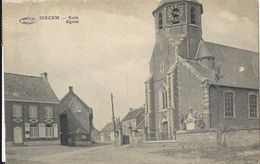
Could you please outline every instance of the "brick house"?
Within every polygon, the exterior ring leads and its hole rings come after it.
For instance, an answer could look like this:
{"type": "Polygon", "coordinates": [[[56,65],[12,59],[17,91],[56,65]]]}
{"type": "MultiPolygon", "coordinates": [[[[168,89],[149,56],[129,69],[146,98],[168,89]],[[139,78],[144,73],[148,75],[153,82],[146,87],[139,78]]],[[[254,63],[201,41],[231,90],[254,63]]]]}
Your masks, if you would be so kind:
{"type": "Polygon", "coordinates": [[[6,141],[16,144],[35,143],[29,141],[54,141],[58,139],[59,135],[59,125],[58,112],[57,108],[59,101],[48,81],[47,73],[41,74],[41,77],[30,76],[10,73],[4,73],[5,109],[5,117],[6,137],[6,141]]]}
{"type": "Polygon", "coordinates": [[[123,140],[124,144],[125,142],[129,143],[129,137],[131,134],[129,133],[133,131],[131,130],[138,130],[138,128],[143,127],[144,120],[145,114],[144,106],[139,108],[135,109],[130,108],[129,112],[127,114],[122,120],[122,128],[123,140]]]}
{"type": "Polygon", "coordinates": [[[87,105],[81,98],[74,93],[73,88],[74,87],[69,87],[69,91],[60,102],[59,106],[60,116],[60,127],[61,137],[60,135],[62,145],[76,146],[85,145],[89,145],[93,143],[94,141],[94,137],[93,132],[94,128],[93,123],[93,112],[92,108],[87,105]]]}
{"type": "Polygon", "coordinates": [[[173,139],[176,131],[185,130],[227,129],[230,128],[254,128],[259,127],[259,115],[258,104],[259,90],[258,53],[231,47],[204,41],[202,37],[201,16],[203,13],[203,6],[196,0],[162,0],[156,10],[152,12],[155,19],[156,33],[156,42],[152,56],[149,65],[149,76],[145,83],[146,87],[145,93],[146,97],[145,122],[145,126],[151,140],[169,140],[173,139]]]}
{"type": "MultiPolygon", "coordinates": [[[[101,142],[104,143],[109,143],[113,142],[115,138],[114,131],[113,122],[110,122],[108,123],[102,128],[101,133],[101,142]]],[[[116,137],[118,137],[119,136],[121,132],[120,133],[121,127],[121,123],[120,119],[117,119],[116,122],[116,137]]]]}

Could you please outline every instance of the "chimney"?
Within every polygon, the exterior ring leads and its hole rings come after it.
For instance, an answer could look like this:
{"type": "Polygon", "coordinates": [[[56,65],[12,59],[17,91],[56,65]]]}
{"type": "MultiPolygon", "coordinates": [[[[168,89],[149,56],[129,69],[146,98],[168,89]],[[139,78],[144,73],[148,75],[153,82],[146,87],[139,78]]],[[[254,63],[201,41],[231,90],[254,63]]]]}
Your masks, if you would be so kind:
{"type": "Polygon", "coordinates": [[[69,93],[73,93],[73,86],[69,86],[69,93]]]}
{"type": "Polygon", "coordinates": [[[44,73],[41,73],[41,78],[42,76],[43,80],[48,81],[48,75],[45,71],[44,73]]]}

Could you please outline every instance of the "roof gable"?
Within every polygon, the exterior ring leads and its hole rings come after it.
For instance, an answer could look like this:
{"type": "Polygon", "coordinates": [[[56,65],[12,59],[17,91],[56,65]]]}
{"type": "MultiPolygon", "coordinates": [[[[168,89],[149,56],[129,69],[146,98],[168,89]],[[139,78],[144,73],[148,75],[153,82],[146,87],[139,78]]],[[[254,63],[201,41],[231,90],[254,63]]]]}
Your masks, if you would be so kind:
{"type": "Polygon", "coordinates": [[[5,98],[8,102],[8,100],[13,101],[22,101],[33,102],[54,103],[59,103],[59,101],[48,81],[43,79],[42,77],[38,77],[25,75],[16,74],[8,73],[4,73],[4,80],[5,94],[5,98]]]}
{"type": "Polygon", "coordinates": [[[86,104],[73,92],[70,92],[64,96],[59,105],[60,112],[63,113],[71,113],[81,126],[85,131],[89,132],[91,128],[92,125],[89,124],[93,124],[92,119],[93,121],[93,113],[91,108],[86,104]]]}

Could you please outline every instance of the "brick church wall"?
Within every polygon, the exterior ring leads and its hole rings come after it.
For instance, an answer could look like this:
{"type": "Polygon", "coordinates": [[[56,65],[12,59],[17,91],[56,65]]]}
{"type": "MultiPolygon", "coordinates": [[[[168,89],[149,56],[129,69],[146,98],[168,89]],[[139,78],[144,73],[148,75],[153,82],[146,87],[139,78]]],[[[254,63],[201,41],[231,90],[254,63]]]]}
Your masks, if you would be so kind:
{"type": "MultiPolygon", "coordinates": [[[[214,128],[227,129],[225,128],[236,127],[246,128],[253,127],[259,127],[260,123],[259,118],[257,119],[249,119],[248,99],[248,95],[251,93],[257,94],[258,96],[258,91],[254,90],[235,88],[216,86],[211,86],[210,89],[210,101],[211,123],[211,127],[214,128]],[[234,93],[235,95],[235,118],[224,118],[224,92],[227,92],[225,91],[230,91],[234,93]]],[[[259,115],[259,110],[258,113],[259,115]]]]}

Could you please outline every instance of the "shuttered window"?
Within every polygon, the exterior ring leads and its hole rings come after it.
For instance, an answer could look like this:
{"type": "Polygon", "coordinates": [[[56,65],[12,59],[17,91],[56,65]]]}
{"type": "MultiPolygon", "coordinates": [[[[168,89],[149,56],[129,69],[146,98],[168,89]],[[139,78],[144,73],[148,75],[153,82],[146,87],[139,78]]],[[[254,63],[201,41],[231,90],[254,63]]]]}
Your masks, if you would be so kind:
{"type": "Polygon", "coordinates": [[[53,129],[52,125],[48,124],[46,124],[45,127],[45,137],[48,138],[53,138],[53,129]]]}
{"type": "Polygon", "coordinates": [[[57,138],[58,136],[58,131],[59,133],[58,129],[58,125],[59,124],[55,123],[53,125],[53,132],[54,138],[57,138]]]}
{"type": "Polygon", "coordinates": [[[21,106],[20,104],[13,104],[13,111],[12,109],[13,113],[13,117],[22,117],[22,113],[21,106]]]}
{"type": "Polygon", "coordinates": [[[38,126],[34,124],[31,124],[30,127],[30,138],[38,138],[39,137],[38,130],[38,126]]]}
{"type": "Polygon", "coordinates": [[[37,118],[37,106],[35,105],[29,105],[29,117],[32,118],[37,118]]]}
{"type": "Polygon", "coordinates": [[[30,123],[25,123],[25,138],[30,138],[30,123]]]}
{"type": "Polygon", "coordinates": [[[229,117],[228,118],[236,116],[234,114],[234,93],[230,92],[225,92],[224,97],[224,105],[225,113],[225,117],[229,117]]]}
{"type": "Polygon", "coordinates": [[[255,95],[249,95],[249,118],[257,118],[258,117],[257,106],[257,96],[255,95]]]}
{"type": "Polygon", "coordinates": [[[50,106],[45,106],[44,109],[45,118],[53,118],[53,108],[50,106]]]}

